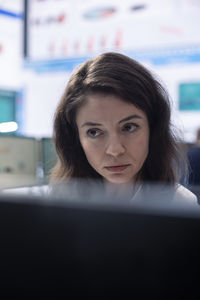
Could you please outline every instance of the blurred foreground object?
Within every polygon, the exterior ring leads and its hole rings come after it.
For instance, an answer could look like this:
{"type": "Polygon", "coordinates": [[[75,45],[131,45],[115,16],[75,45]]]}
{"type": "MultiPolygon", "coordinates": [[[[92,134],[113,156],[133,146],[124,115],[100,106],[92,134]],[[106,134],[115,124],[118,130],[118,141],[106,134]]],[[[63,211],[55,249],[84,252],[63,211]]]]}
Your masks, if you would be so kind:
{"type": "MultiPolygon", "coordinates": [[[[132,206],[126,204],[101,201],[87,201],[87,194],[82,194],[83,201],[75,202],[71,198],[62,199],[51,197],[38,197],[0,195],[0,237],[1,241],[0,254],[1,295],[4,291],[8,295],[20,295],[22,299],[26,299],[31,295],[42,295],[43,299],[58,298],[62,295],[73,299],[79,296],[89,299],[114,299],[118,296],[122,299],[146,299],[151,296],[158,296],[162,299],[170,299],[185,296],[190,300],[200,296],[199,284],[199,277],[200,263],[199,259],[200,247],[199,233],[200,229],[200,208],[187,205],[171,206],[170,201],[164,203],[160,200],[151,202],[150,195],[145,204],[139,204],[132,206]]],[[[97,195],[100,200],[101,196],[97,195]]]]}

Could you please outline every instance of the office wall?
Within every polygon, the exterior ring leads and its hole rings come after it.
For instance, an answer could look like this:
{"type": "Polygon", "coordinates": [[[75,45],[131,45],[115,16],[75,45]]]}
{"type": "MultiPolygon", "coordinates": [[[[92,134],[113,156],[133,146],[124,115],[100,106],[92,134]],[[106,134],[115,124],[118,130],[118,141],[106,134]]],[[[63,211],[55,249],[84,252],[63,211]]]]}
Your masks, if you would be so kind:
{"type": "Polygon", "coordinates": [[[23,123],[23,90],[22,80],[23,74],[23,0],[0,0],[0,109],[0,122],[11,121],[16,121],[18,125],[19,132],[23,123]],[[5,99],[8,99],[6,104],[5,99]]]}
{"type": "Polygon", "coordinates": [[[163,82],[166,86],[168,90],[171,99],[172,111],[172,121],[175,126],[179,129],[180,134],[186,142],[191,143],[195,142],[196,138],[196,132],[200,125],[200,109],[199,105],[200,101],[200,94],[197,96],[199,97],[197,100],[198,110],[192,107],[187,110],[180,110],[180,96],[179,85],[185,83],[200,83],[200,63],[194,63],[172,64],[167,66],[161,66],[156,69],[157,72],[163,80],[163,82]]]}
{"type": "Polygon", "coordinates": [[[26,136],[45,137],[49,137],[52,135],[53,119],[54,113],[58,102],[64,90],[66,84],[68,80],[70,73],[66,72],[55,72],[36,73],[28,70],[24,79],[24,97],[27,101],[24,101],[24,124],[23,128],[21,132],[26,136]]]}
{"type": "Polygon", "coordinates": [[[52,124],[54,111],[71,73],[78,64],[105,51],[118,51],[138,60],[158,75],[160,79],[169,91],[173,110],[172,121],[179,127],[184,139],[189,142],[194,141],[196,129],[200,124],[200,110],[195,110],[191,107],[188,111],[180,111],[179,106],[179,84],[190,82],[200,82],[200,37],[198,32],[200,25],[200,1],[190,1],[186,0],[172,1],[147,0],[140,2],[127,0],[123,1],[106,0],[108,1],[92,0],[83,1],[77,0],[66,1],[62,0],[58,2],[47,0],[45,1],[29,1],[29,6],[27,12],[27,56],[25,62],[25,71],[24,88],[26,101],[25,106],[25,119],[23,133],[27,135],[42,136],[52,136],[52,124]]]}
{"type": "MultiPolygon", "coordinates": [[[[61,72],[36,73],[32,71],[29,71],[25,84],[25,97],[30,100],[26,102],[25,109],[25,119],[26,125],[24,129],[24,134],[27,135],[40,137],[45,136],[51,136],[52,134],[53,118],[56,107],[71,74],[71,71],[61,72]]],[[[152,71],[158,78],[168,91],[170,97],[172,110],[172,123],[176,126],[181,137],[187,142],[193,142],[195,139],[196,131],[200,124],[200,111],[180,111],[178,107],[179,105],[179,89],[178,91],[179,84],[187,82],[200,82],[200,63],[190,64],[172,64],[161,66],[156,66],[149,63],[144,63],[144,65],[152,71]]]]}
{"type": "Polygon", "coordinates": [[[22,82],[23,50],[23,0],[5,0],[7,1],[0,0],[0,88],[14,89],[18,89],[22,87],[22,82]]]}
{"type": "Polygon", "coordinates": [[[27,136],[40,137],[52,135],[52,125],[55,109],[67,83],[70,75],[76,66],[87,59],[105,51],[118,51],[138,60],[158,75],[170,94],[173,109],[172,120],[181,130],[186,141],[190,142],[194,140],[196,130],[200,122],[200,110],[179,111],[179,83],[200,82],[200,38],[199,34],[200,20],[200,1],[180,0],[176,1],[170,0],[163,1],[155,0],[147,0],[140,2],[128,0],[108,0],[104,1],[96,0],[73,0],[67,1],[63,0],[27,1],[26,44],[26,56],[23,60],[23,0],[0,0],[0,15],[0,88],[5,88],[22,91],[23,100],[20,115],[21,122],[20,133],[27,136]]]}

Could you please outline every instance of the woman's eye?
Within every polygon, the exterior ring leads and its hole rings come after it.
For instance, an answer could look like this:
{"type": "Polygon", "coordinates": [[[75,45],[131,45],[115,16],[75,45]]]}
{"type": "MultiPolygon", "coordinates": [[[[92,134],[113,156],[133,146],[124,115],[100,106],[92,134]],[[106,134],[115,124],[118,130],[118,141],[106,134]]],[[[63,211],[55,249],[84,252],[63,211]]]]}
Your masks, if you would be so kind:
{"type": "Polygon", "coordinates": [[[100,135],[100,133],[101,135],[100,130],[96,129],[90,129],[87,131],[87,135],[90,137],[94,138],[100,135]]]}
{"type": "Polygon", "coordinates": [[[136,124],[128,123],[130,124],[126,124],[123,128],[123,132],[124,131],[132,132],[135,131],[135,130],[138,126],[136,124]]]}

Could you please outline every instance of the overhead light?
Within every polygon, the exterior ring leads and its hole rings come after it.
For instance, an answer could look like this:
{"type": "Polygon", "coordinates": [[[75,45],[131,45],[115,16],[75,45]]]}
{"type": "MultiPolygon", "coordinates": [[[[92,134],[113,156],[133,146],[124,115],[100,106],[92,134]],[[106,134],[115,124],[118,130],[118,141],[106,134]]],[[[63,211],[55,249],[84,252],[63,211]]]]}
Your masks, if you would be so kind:
{"type": "Polygon", "coordinates": [[[15,122],[2,122],[4,123],[0,123],[0,133],[4,133],[13,132],[17,130],[18,128],[18,124],[15,122]]]}

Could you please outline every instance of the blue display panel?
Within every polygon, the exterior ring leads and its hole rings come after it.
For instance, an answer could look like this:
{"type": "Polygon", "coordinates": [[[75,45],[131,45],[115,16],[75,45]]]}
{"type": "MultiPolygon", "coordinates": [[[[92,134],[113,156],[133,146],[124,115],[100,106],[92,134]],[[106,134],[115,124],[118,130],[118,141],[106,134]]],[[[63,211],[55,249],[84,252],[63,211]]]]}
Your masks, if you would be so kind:
{"type": "Polygon", "coordinates": [[[23,94],[23,90],[16,90],[18,91],[12,90],[8,90],[0,89],[0,123],[9,122],[16,122],[18,128],[15,132],[15,133],[20,134],[24,124],[24,117],[23,98],[24,100],[23,94]]]}
{"type": "Polygon", "coordinates": [[[200,111],[200,82],[192,82],[190,83],[183,83],[179,85],[179,110],[190,111],[200,111]]]}
{"type": "Polygon", "coordinates": [[[17,121],[16,120],[16,104],[17,92],[15,91],[4,90],[0,90],[0,123],[5,122],[17,121]]]}

